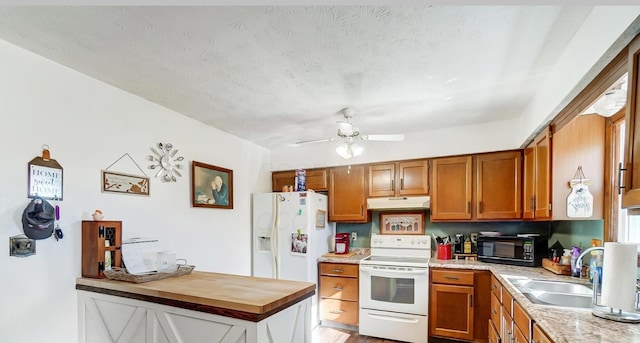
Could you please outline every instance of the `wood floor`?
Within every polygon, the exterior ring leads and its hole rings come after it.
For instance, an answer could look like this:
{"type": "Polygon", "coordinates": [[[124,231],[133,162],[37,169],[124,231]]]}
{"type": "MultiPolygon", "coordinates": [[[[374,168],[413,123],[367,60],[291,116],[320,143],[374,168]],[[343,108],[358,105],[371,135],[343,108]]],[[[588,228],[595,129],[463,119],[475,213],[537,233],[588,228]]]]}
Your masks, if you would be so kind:
{"type": "Polygon", "coordinates": [[[366,336],[360,336],[357,332],[331,327],[319,326],[313,330],[312,337],[312,342],[315,343],[400,343],[400,341],[388,340],[366,336]]]}
{"type": "MultiPolygon", "coordinates": [[[[312,337],[312,342],[315,343],[407,343],[405,342],[397,341],[365,336],[360,336],[357,331],[352,331],[338,328],[322,326],[318,326],[313,330],[312,337]]],[[[429,339],[429,343],[459,343],[459,342],[431,337],[429,339]]]]}

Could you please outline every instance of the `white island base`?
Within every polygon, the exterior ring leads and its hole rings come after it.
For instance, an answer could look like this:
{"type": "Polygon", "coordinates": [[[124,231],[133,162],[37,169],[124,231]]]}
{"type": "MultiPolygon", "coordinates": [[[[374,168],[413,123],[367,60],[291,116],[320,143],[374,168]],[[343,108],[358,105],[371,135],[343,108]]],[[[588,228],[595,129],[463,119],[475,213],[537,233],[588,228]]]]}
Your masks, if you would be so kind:
{"type": "Polygon", "coordinates": [[[78,296],[78,309],[79,343],[210,343],[311,343],[311,297],[307,296],[290,303],[285,307],[262,316],[243,315],[238,310],[207,306],[183,308],[178,301],[175,306],[165,298],[151,297],[151,301],[140,300],[130,297],[128,293],[120,292],[114,295],[79,288],[77,292],[78,296]]]}

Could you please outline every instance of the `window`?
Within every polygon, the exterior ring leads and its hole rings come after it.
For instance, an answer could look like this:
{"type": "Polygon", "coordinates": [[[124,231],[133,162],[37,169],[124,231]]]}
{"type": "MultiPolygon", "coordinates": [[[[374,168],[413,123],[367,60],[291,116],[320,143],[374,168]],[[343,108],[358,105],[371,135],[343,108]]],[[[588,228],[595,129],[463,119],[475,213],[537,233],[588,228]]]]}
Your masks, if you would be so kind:
{"type": "MultiPolygon", "coordinates": [[[[616,193],[613,199],[613,215],[614,226],[616,233],[613,237],[619,242],[631,242],[640,243],[640,214],[636,210],[634,214],[629,210],[621,208],[621,195],[616,193]]],[[[612,137],[615,154],[612,159],[616,172],[618,171],[618,166],[624,161],[625,133],[625,117],[620,117],[613,122],[613,133],[612,137]]],[[[624,176],[624,174],[616,174],[616,183],[624,184],[623,179],[617,180],[618,175],[624,176]]]]}

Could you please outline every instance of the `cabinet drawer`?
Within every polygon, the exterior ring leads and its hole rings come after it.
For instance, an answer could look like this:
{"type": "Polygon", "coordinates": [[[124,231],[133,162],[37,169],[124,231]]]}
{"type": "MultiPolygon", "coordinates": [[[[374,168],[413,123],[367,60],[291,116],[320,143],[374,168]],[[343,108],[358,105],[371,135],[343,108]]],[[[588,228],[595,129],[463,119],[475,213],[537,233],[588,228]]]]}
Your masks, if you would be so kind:
{"type": "Polygon", "coordinates": [[[502,292],[502,303],[503,307],[507,312],[509,315],[513,317],[513,303],[514,303],[512,295],[505,289],[503,287],[502,292]]]}
{"type": "Polygon", "coordinates": [[[529,340],[522,332],[517,326],[514,326],[513,331],[513,338],[514,338],[513,342],[516,343],[529,343],[529,340]]]}
{"type": "Polygon", "coordinates": [[[432,279],[432,283],[438,283],[460,285],[466,285],[473,286],[474,282],[474,272],[470,271],[463,271],[441,270],[433,270],[431,275],[432,279]]]}
{"type": "Polygon", "coordinates": [[[500,282],[498,281],[496,277],[492,275],[491,278],[491,290],[493,294],[497,297],[500,302],[502,302],[502,286],[500,282]]]}
{"type": "Polygon", "coordinates": [[[349,325],[358,325],[358,314],[359,308],[357,302],[337,300],[335,299],[321,299],[320,303],[321,305],[321,319],[325,320],[329,320],[349,325]]]}
{"type": "Polygon", "coordinates": [[[533,323],[533,327],[532,332],[533,338],[532,342],[539,343],[554,343],[539,326],[535,323],[533,323]]]}
{"type": "Polygon", "coordinates": [[[513,319],[516,326],[521,330],[523,335],[529,339],[531,331],[531,326],[532,322],[529,316],[518,302],[514,301],[513,304],[513,319]]]}
{"type": "Polygon", "coordinates": [[[495,328],[499,333],[501,329],[501,305],[498,299],[495,294],[491,293],[491,300],[490,319],[493,323],[495,326],[495,328]]]}
{"type": "Polygon", "coordinates": [[[489,323],[488,334],[488,342],[491,343],[500,343],[500,338],[498,332],[495,327],[491,318],[488,322],[489,323]]]}
{"type": "Polygon", "coordinates": [[[323,275],[343,276],[352,277],[358,277],[358,264],[351,264],[329,263],[320,263],[320,274],[323,275]]]}
{"type": "Polygon", "coordinates": [[[354,278],[337,277],[329,276],[321,276],[320,283],[320,297],[327,298],[356,301],[358,300],[358,279],[354,278]]]}

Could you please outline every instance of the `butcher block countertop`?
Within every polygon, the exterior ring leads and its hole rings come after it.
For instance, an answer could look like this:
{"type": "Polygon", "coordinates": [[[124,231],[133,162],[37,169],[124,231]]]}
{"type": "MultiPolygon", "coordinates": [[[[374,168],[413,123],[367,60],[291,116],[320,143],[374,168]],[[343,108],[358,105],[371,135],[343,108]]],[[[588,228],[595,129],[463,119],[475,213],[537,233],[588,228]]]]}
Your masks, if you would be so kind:
{"type": "Polygon", "coordinates": [[[315,294],[315,287],[314,283],[206,272],[195,271],[187,275],[142,283],[135,283],[106,279],[80,278],[76,279],[76,289],[118,296],[220,315],[257,322],[315,294]]]}

